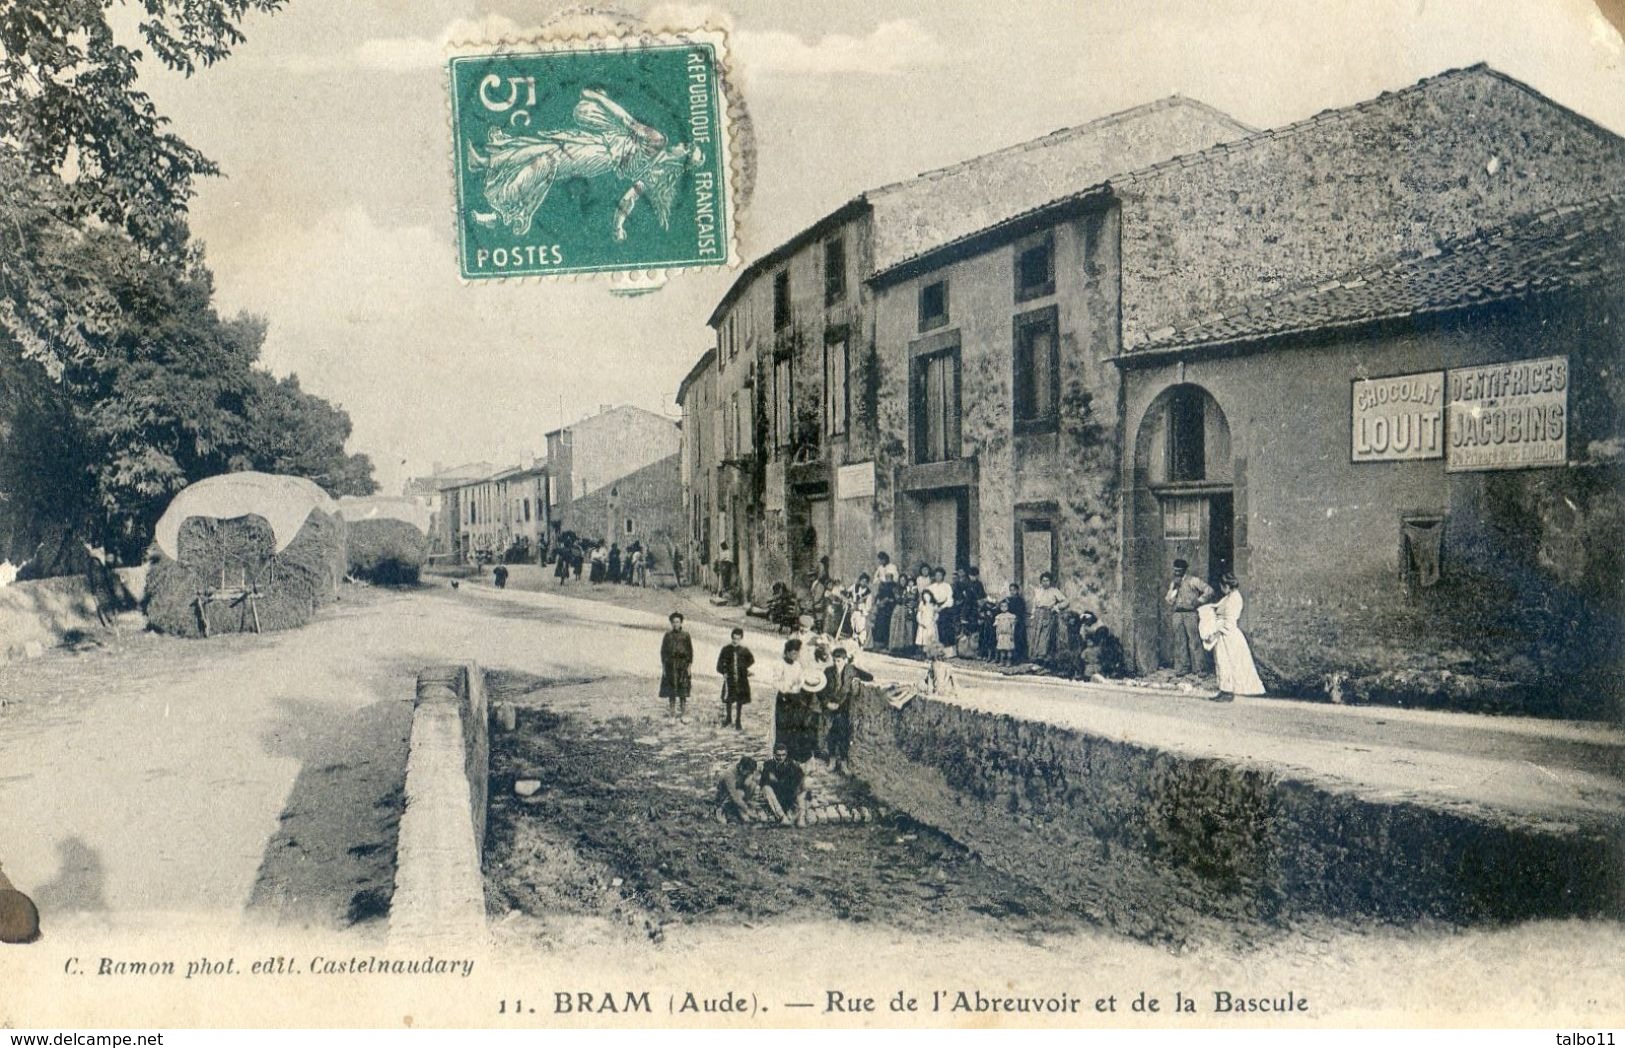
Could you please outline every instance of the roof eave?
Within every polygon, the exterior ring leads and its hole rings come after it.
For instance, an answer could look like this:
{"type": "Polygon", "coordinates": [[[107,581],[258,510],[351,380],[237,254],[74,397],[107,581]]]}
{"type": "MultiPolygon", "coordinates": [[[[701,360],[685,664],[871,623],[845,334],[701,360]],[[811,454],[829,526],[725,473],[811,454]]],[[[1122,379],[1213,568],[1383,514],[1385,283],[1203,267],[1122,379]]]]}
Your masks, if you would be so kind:
{"type": "Polygon", "coordinates": [[[1436,323],[1458,314],[1481,308],[1499,308],[1522,302],[1585,292],[1590,285],[1565,284],[1523,290],[1515,293],[1327,323],[1226,337],[1209,341],[1194,341],[1124,352],[1106,359],[1122,369],[1159,365],[1195,357],[1239,355],[1246,352],[1271,348],[1278,342],[1313,341],[1322,336],[1330,338],[1354,332],[1377,334],[1400,328],[1411,322],[1436,323]]]}
{"type": "Polygon", "coordinates": [[[867,194],[860,194],[817,220],[743,269],[707,319],[708,326],[717,327],[728,309],[761,273],[774,267],[809,243],[819,238],[836,226],[866,213],[870,207],[867,194]]]}
{"type": "Polygon", "coordinates": [[[1107,205],[1115,198],[1108,182],[1102,182],[953,240],[878,271],[864,281],[877,290],[962,259],[984,253],[1049,225],[1107,205]]]}

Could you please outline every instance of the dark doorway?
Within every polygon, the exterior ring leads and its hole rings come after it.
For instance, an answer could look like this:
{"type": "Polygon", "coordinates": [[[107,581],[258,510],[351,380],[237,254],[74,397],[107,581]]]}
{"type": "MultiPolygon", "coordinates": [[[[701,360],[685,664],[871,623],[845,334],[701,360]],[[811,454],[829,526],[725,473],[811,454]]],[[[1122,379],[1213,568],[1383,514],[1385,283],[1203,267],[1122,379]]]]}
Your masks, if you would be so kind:
{"type": "Polygon", "coordinates": [[[1222,493],[1209,496],[1208,501],[1209,524],[1207,561],[1210,581],[1217,590],[1217,580],[1225,574],[1233,570],[1234,544],[1234,510],[1233,493],[1222,493]]]}
{"type": "Polygon", "coordinates": [[[934,567],[939,566],[951,570],[969,565],[970,559],[970,508],[968,492],[962,489],[948,489],[918,498],[918,529],[916,547],[904,556],[923,559],[934,567]]]}

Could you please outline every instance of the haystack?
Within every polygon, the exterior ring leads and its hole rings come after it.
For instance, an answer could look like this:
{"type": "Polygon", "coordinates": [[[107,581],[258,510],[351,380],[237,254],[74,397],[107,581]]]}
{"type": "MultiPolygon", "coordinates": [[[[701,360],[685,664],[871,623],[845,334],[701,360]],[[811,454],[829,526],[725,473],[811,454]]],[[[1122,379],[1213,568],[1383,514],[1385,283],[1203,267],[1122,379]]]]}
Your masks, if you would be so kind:
{"type": "Polygon", "coordinates": [[[412,585],[418,582],[420,571],[428,556],[429,509],[422,502],[408,498],[373,496],[339,499],[339,512],[346,522],[348,571],[352,576],[385,585],[412,585]]]}
{"type": "Polygon", "coordinates": [[[246,472],[207,478],[179,492],[158,524],[147,582],[145,609],[149,625],[156,630],[188,637],[224,632],[252,632],[295,627],[309,621],[317,609],[335,600],[345,569],[345,526],[332,499],[312,482],[301,478],[246,472]]]}

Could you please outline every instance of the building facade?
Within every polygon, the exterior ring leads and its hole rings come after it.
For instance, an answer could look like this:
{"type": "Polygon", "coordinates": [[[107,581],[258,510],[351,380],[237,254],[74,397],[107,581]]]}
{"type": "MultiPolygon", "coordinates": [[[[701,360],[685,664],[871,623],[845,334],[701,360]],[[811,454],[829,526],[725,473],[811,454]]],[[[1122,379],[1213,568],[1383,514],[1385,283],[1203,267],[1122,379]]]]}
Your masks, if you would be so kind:
{"type": "MultiPolygon", "coordinates": [[[[1478,479],[1457,475],[1425,496],[1416,477],[1443,473],[1438,460],[1352,462],[1349,383],[1420,370],[1486,365],[1514,359],[1536,346],[1511,317],[1467,308],[1500,295],[1469,290],[1480,275],[1538,287],[1551,246],[1519,224],[1554,208],[1593,212],[1625,179],[1625,142],[1516,81],[1478,65],[1441,74],[1400,91],[1112,180],[1121,222],[1122,507],[1124,627],[1131,651],[1142,666],[1154,665],[1164,612],[1159,596],[1172,558],[1182,556],[1210,576],[1232,569],[1252,595],[1251,622],[1288,677],[1300,680],[1376,658],[1350,658],[1391,621],[1393,587],[1372,586],[1377,574],[1395,580],[1401,521],[1445,520],[1444,507],[1458,503],[1448,534],[1475,534],[1482,513],[1461,503],[1478,479]],[[1400,313],[1404,338],[1429,343],[1406,351],[1388,342],[1345,336],[1351,325],[1393,322],[1400,313]],[[1326,347],[1311,353],[1244,353],[1247,337],[1297,335],[1326,347]],[[1363,608],[1367,629],[1358,629],[1335,609],[1363,608]],[[1429,318],[1456,316],[1450,336],[1429,318]],[[1493,237],[1512,238],[1488,252],[1493,237]]],[[[1410,631],[1410,651],[1449,648],[1448,630],[1410,631]]],[[[1557,321],[1537,302],[1529,315],[1557,321]]]]}
{"type": "Polygon", "coordinates": [[[624,550],[636,542],[653,555],[656,576],[669,576],[685,545],[685,516],[683,511],[680,454],[673,454],[623,476],[574,501],[562,516],[562,529],[624,550]]]}
{"type": "Polygon", "coordinates": [[[711,531],[730,536],[745,594],[760,600],[775,580],[804,586],[827,557],[832,575],[848,581],[872,565],[878,549],[909,557],[898,541],[920,542],[951,566],[974,558],[971,488],[964,463],[909,474],[902,535],[892,522],[894,471],[911,465],[906,436],[888,430],[891,388],[882,391],[889,359],[905,347],[878,344],[874,276],[986,225],[1011,219],[1121,170],[1237,137],[1251,129],[1202,104],[1176,96],[862,194],[746,268],[709,318],[716,335],[718,396],[725,450],[715,499],[720,524],[711,531]]]}
{"type": "Polygon", "coordinates": [[[561,522],[572,501],[586,496],[617,479],[679,452],[680,441],[677,421],[632,405],[615,407],[605,406],[596,414],[546,434],[547,488],[543,496],[552,514],[550,525],[555,539],[564,529],[561,522]]]}
{"type": "Polygon", "coordinates": [[[438,559],[455,558],[460,530],[457,508],[448,504],[448,500],[455,500],[459,484],[488,476],[494,468],[490,462],[481,461],[448,468],[436,461],[429,476],[408,478],[404,487],[403,495],[422,500],[429,509],[429,534],[431,556],[438,559]]]}
{"type": "Polygon", "coordinates": [[[717,402],[716,352],[713,348],[703,354],[679,385],[676,397],[681,413],[681,434],[679,468],[683,522],[680,545],[685,565],[682,582],[714,589],[718,584],[715,563],[716,550],[711,529],[718,518],[716,499],[719,465],[715,436],[705,431],[722,428],[726,412],[717,402]]]}
{"type": "MultiPolygon", "coordinates": [[[[718,333],[718,402],[736,353],[755,365],[739,382],[754,391],[756,439],[744,514],[719,511],[750,532],[756,582],[799,577],[829,555],[835,575],[848,580],[885,548],[901,563],[979,564],[990,590],[1052,570],[1077,606],[1095,609],[1120,632],[1141,672],[1164,662],[1165,586],[1176,557],[1207,578],[1238,575],[1266,675],[1303,694],[1355,678],[1380,691],[1385,672],[1530,682],[1617,670],[1621,621],[1601,594],[1621,586],[1616,537],[1600,542],[1620,491],[1617,307],[1617,188],[1625,183],[1625,142],[1516,81],[1477,65],[1278,129],[1248,133],[1211,116],[1158,141],[1119,133],[1135,110],[1104,122],[1105,156],[1048,182],[1044,140],[917,180],[934,206],[910,211],[904,190],[867,193],[750,267],[710,318],[718,333]],[[1008,214],[955,206],[958,192],[984,201],[1008,158],[1032,164],[1038,203],[1008,214]],[[1414,412],[1387,409],[1389,394],[1449,400],[1414,412]],[[833,257],[865,274],[857,290],[828,275],[833,257]],[[831,373],[829,347],[847,340],[845,373],[831,373]],[[1555,373],[1573,377],[1573,393],[1557,398],[1555,373]],[[1514,642],[1519,617],[1537,638],[1514,642]]],[[[1146,122],[1190,107],[1164,103],[1136,116],[1146,122]]]]}
{"type": "Polygon", "coordinates": [[[1625,210],[1616,196],[1530,216],[1442,245],[1437,254],[1407,257],[1261,300],[1226,323],[1202,325],[1122,358],[1127,441],[1124,456],[1125,600],[1138,659],[1152,665],[1161,626],[1160,596],[1171,556],[1182,555],[1210,574],[1229,565],[1242,582],[1253,649],[1279,687],[1293,694],[1327,692],[1355,698],[1397,692],[1444,703],[1459,699],[1494,707],[1547,710],[1528,695],[1560,695],[1584,716],[1617,715],[1621,694],[1622,582],[1618,524],[1625,519],[1625,388],[1617,372],[1625,347],[1625,210]]]}
{"type": "Polygon", "coordinates": [[[1028,590],[1047,572],[1072,596],[1108,619],[1116,612],[1116,441],[1119,377],[1113,364],[1118,320],[1118,216],[1107,192],[1097,191],[1055,203],[877,274],[874,281],[881,437],[877,454],[876,529],[911,567],[920,562],[952,568],[976,564],[995,593],[1013,580],[1028,590]]]}

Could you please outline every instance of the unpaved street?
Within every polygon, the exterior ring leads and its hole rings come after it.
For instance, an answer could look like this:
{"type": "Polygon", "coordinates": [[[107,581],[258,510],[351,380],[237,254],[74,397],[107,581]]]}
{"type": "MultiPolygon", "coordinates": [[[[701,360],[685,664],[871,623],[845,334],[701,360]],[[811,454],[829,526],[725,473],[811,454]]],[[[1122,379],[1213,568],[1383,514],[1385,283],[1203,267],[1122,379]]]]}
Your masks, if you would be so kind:
{"type": "MultiPolygon", "coordinates": [[[[1549,1005],[1553,991],[1580,1007],[1620,979],[1621,930],[1608,922],[1532,922],[1504,929],[1293,927],[1192,942],[1177,954],[1088,926],[930,830],[894,819],[794,830],[722,826],[709,819],[714,775],[741,752],[762,753],[769,702],[752,704],[743,736],[712,725],[716,680],[707,672],[726,621],[680,594],[631,594],[647,611],[545,593],[505,592],[469,584],[404,593],[356,589],[308,629],[184,642],[126,630],[122,639],[7,666],[0,674],[0,864],[44,909],[47,942],[152,928],[160,915],[233,928],[268,923],[378,936],[387,907],[412,681],[423,664],[473,658],[492,671],[493,698],[519,706],[520,731],[494,743],[488,893],[496,939],[513,962],[555,970],[738,971],[766,936],[795,941],[806,980],[907,969],[918,978],[975,970],[1040,973],[1039,986],[1086,974],[1095,983],[1151,978],[1163,985],[1221,985],[1243,968],[1252,982],[1313,988],[1328,1009],[1477,1009],[1488,991],[1506,1014],[1549,1005]],[[667,606],[695,611],[696,693],[687,724],[669,721],[654,693],[659,634],[667,606]],[[522,773],[544,780],[536,804],[518,805],[511,782],[522,773]],[[1439,982],[1413,986],[1394,973],[1436,970],[1439,982]],[[1399,986],[1379,1001],[1365,994],[1374,979],[1399,986]]],[[[1534,725],[1467,717],[1443,720],[1435,741],[1417,727],[1442,716],[1257,702],[1227,710],[1193,699],[1079,695],[1039,683],[1003,699],[1070,716],[1166,725],[1185,715],[1193,745],[1212,745],[1220,717],[1259,754],[1281,752],[1297,737],[1309,756],[1339,748],[1374,761],[1386,750],[1410,765],[1447,769],[1458,751],[1510,768],[1536,757],[1568,782],[1607,781],[1607,733],[1573,725],[1545,734],[1534,725]],[[1245,734],[1246,723],[1268,720],[1269,730],[1245,734]]],[[[861,787],[825,777],[814,788],[861,803],[861,787]]],[[[874,661],[882,677],[914,677],[914,664],[874,661]]],[[[764,657],[778,641],[753,629],[749,640],[764,657]]]]}

